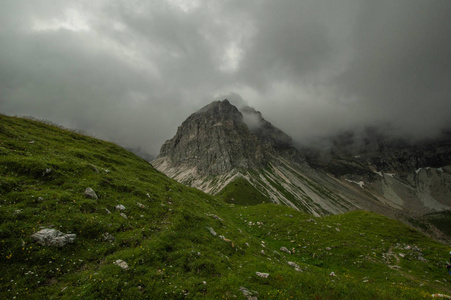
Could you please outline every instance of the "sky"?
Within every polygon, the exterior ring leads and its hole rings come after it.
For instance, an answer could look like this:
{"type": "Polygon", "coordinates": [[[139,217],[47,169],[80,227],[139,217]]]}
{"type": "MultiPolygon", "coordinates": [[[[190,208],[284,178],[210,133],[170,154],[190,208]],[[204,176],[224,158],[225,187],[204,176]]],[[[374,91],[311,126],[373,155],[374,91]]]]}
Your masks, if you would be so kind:
{"type": "Polygon", "coordinates": [[[330,135],[346,130],[360,130],[368,126],[381,126],[394,135],[422,138],[438,135],[444,128],[451,128],[451,3],[447,0],[320,0],[148,0],[49,1],[0,0],[0,113],[45,119],[69,128],[86,131],[90,135],[156,155],[164,141],[173,137],[179,125],[191,114],[212,101],[228,98],[233,103],[245,103],[262,112],[265,119],[289,134],[297,143],[305,143],[317,137],[330,135]]]}

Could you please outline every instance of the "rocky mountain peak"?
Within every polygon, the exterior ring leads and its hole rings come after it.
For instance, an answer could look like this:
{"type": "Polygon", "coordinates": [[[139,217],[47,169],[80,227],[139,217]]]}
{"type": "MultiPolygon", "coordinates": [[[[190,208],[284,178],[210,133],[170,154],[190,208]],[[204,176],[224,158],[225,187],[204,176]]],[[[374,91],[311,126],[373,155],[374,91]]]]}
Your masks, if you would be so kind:
{"type": "Polygon", "coordinates": [[[163,169],[169,166],[173,168],[184,168],[201,175],[215,175],[224,174],[234,169],[256,169],[265,167],[274,156],[295,157],[302,162],[302,156],[291,144],[291,138],[268,122],[262,117],[261,113],[250,107],[245,107],[240,110],[226,99],[210,103],[188,117],[178,129],[176,134],[172,139],[165,142],[161,149],[160,154],[154,165],[163,169]]]}
{"type": "Polygon", "coordinates": [[[239,110],[226,99],[220,101],[215,101],[205,106],[196,112],[191,116],[213,117],[217,119],[233,119],[238,121],[242,120],[243,117],[239,110]]]}

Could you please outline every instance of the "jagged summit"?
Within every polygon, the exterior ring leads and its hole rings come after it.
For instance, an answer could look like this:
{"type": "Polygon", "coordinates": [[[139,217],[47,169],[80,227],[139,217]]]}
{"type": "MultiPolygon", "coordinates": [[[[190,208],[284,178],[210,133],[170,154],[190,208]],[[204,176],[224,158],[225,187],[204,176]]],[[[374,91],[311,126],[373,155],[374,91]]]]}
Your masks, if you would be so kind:
{"type": "Polygon", "coordinates": [[[272,156],[280,156],[295,159],[302,162],[302,155],[291,145],[291,138],[263,118],[261,113],[247,106],[240,111],[226,99],[225,100],[212,102],[191,115],[186,119],[178,129],[176,134],[172,139],[165,142],[156,163],[159,166],[184,167],[200,175],[217,175],[226,173],[234,169],[253,169],[264,168],[271,160],[272,156]]]}
{"type": "Polygon", "coordinates": [[[214,114],[218,116],[234,116],[239,118],[238,115],[240,114],[238,109],[227,100],[229,99],[225,99],[221,101],[215,101],[203,107],[193,114],[194,115],[210,114],[214,114]]]}

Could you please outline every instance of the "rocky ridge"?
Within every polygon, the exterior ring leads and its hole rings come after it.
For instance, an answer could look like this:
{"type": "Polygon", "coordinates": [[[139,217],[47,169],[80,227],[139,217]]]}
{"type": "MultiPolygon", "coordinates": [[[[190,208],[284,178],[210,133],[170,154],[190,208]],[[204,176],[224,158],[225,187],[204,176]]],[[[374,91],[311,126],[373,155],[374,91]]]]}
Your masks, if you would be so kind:
{"type": "MultiPolygon", "coordinates": [[[[289,206],[316,216],[335,214],[357,209],[369,210],[406,221],[413,225],[412,220],[417,220],[428,214],[451,210],[451,144],[443,141],[436,145],[430,143],[415,147],[399,142],[388,142],[383,137],[372,134],[358,148],[350,142],[349,136],[337,138],[327,154],[310,149],[296,149],[293,145],[290,137],[264,119],[261,113],[250,107],[237,108],[225,100],[211,103],[190,116],[178,129],[176,135],[162,146],[160,154],[152,163],[155,168],[180,182],[212,194],[217,194],[226,187],[231,185],[239,178],[244,178],[258,191],[273,202],[289,206]]],[[[431,231],[441,234],[428,224],[431,231]]]]}
{"type": "Polygon", "coordinates": [[[159,167],[169,164],[174,168],[183,168],[188,169],[200,176],[209,175],[220,175],[236,169],[255,169],[264,168],[270,161],[272,156],[280,156],[288,158],[293,158],[299,161],[303,160],[302,155],[291,145],[291,138],[262,118],[260,113],[249,107],[244,108],[242,113],[226,99],[222,101],[216,101],[204,107],[187,118],[178,129],[174,138],[165,142],[157,159],[152,163],[159,167]]]}

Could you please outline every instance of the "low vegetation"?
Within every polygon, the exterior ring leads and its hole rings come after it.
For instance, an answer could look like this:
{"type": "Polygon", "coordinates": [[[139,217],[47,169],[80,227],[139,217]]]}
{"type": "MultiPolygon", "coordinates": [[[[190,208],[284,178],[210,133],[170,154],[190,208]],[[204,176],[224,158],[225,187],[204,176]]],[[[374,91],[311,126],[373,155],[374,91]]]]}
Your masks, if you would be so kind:
{"type": "Polygon", "coordinates": [[[288,207],[271,204],[253,205],[252,190],[245,186],[243,195],[238,194],[240,182],[230,190],[234,193],[214,197],[181,185],[153,169],[149,163],[116,145],[36,121],[0,115],[0,299],[101,299],[216,299],[245,299],[252,296],[264,299],[429,299],[433,293],[451,294],[449,285],[451,278],[444,267],[450,249],[399,222],[373,213],[358,211],[321,218],[316,218],[288,207]],[[75,241],[60,248],[40,245],[30,236],[44,227],[76,235],[75,241]],[[98,199],[85,197],[84,190],[89,187],[96,192],[98,199]],[[258,276],[256,272],[269,274],[268,278],[258,276]],[[121,267],[120,261],[125,261],[129,268],[121,267]],[[236,204],[226,203],[232,196],[236,204]]]}
{"type": "Polygon", "coordinates": [[[270,203],[271,201],[250,184],[245,178],[239,177],[225,187],[217,194],[218,198],[219,198],[228,203],[240,205],[254,205],[264,203],[270,203]]]}

